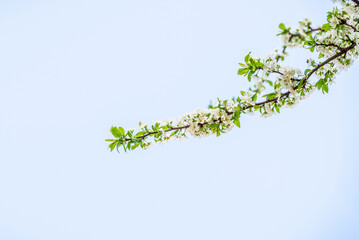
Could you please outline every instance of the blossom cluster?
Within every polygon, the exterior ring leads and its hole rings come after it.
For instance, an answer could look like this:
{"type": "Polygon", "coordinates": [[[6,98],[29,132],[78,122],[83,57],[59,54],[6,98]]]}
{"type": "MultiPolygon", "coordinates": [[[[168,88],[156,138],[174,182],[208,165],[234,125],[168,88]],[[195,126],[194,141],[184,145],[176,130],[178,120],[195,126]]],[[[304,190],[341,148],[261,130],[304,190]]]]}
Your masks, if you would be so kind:
{"type": "Polygon", "coordinates": [[[121,127],[112,127],[111,132],[115,138],[105,140],[110,142],[109,149],[114,150],[122,146],[124,151],[133,150],[139,147],[146,149],[154,143],[162,143],[172,140],[185,138],[189,135],[196,137],[201,137],[214,134],[218,136],[229,131],[235,126],[240,127],[240,118],[242,114],[253,114],[257,112],[263,117],[268,117],[280,112],[283,107],[294,107],[301,99],[305,99],[316,89],[325,93],[329,93],[329,85],[333,83],[337,74],[351,66],[359,54],[359,0],[336,0],[342,5],[341,9],[336,7],[327,15],[327,22],[318,27],[314,28],[311,21],[307,18],[300,22],[297,28],[286,27],[283,23],[279,25],[280,31],[278,35],[282,36],[283,45],[281,49],[274,50],[271,54],[263,58],[254,57],[249,54],[245,57],[243,63],[239,63],[240,67],[238,74],[246,77],[251,85],[248,91],[241,91],[240,96],[227,100],[219,100],[215,105],[210,105],[208,109],[199,109],[191,113],[185,114],[177,120],[173,120],[162,122],[156,122],[150,126],[140,122],[138,131],[130,130],[126,131],[121,127]],[[317,53],[316,59],[307,59],[308,68],[303,70],[281,64],[288,54],[287,50],[294,47],[299,47],[317,53]],[[316,77],[313,81],[312,75],[316,77]]]}

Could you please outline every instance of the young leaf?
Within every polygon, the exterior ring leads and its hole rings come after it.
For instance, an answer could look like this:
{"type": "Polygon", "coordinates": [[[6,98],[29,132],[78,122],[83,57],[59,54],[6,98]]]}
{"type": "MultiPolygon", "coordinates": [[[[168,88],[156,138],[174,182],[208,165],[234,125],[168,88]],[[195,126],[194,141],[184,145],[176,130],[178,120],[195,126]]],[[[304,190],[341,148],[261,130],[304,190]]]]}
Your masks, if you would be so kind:
{"type": "Polygon", "coordinates": [[[319,91],[322,87],[324,83],[324,79],[320,79],[315,85],[315,88],[316,86],[319,91]]]}
{"type": "Polygon", "coordinates": [[[324,24],[323,26],[322,24],[322,29],[326,31],[332,30],[330,29],[332,28],[330,24],[324,24]]]}
{"type": "Polygon", "coordinates": [[[274,99],[277,95],[277,94],[275,91],[274,93],[270,93],[263,96],[264,98],[265,96],[267,100],[269,100],[274,99]]]}
{"type": "Polygon", "coordinates": [[[244,69],[239,69],[238,71],[238,75],[244,75],[248,73],[249,69],[247,68],[242,68],[244,69]]]}
{"type": "Polygon", "coordinates": [[[299,83],[297,88],[300,89],[302,86],[305,78],[302,78],[300,82],[299,83]]]}
{"type": "Polygon", "coordinates": [[[118,127],[118,129],[121,135],[124,135],[125,134],[125,130],[121,127],[118,127]]]}
{"type": "Polygon", "coordinates": [[[112,135],[117,138],[118,138],[122,137],[120,136],[123,135],[119,128],[115,127],[111,127],[110,132],[111,130],[112,135]]]}
{"type": "Polygon", "coordinates": [[[275,104],[275,108],[278,114],[279,112],[280,114],[280,109],[277,104],[276,106],[275,104]]]}
{"type": "Polygon", "coordinates": [[[138,132],[135,136],[135,137],[139,137],[144,135],[146,132],[142,131],[138,132]]]}
{"type": "Polygon", "coordinates": [[[116,142],[112,142],[109,146],[109,147],[111,151],[112,152],[114,148],[115,148],[117,143],[116,142]]]}
{"type": "Polygon", "coordinates": [[[323,94],[324,92],[328,93],[329,90],[328,85],[329,84],[323,84],[322,86],[323,94]]]}
{"type": "Polygon", "coordinates": [[[250,83],[251,80],[251,76],[255,73],[252,71],[248,74],[247,78],[250,83]]]}
{"type": "Polygon", "coordinates": [[[131,147],[131,150],[133,150],[137,148],[140,144],[141,143],[137,143],[131,147]]]}
{"type": "Polygon", "coordinates": [[[251,51],[247,56],[246,54],[245,61],[247,64],[248,66],[250,63],[250,59],[251,59],[250,55],[251,51]]]}
{"type": "Polygon", "coordinates": [[[285,25],[282,23],[280,23],[279,26],[279,28],[283,30],[283,31],[286,30],[285,25]]]}
{"type": "Polygon", "coordinates": [[[235,119],[234,122],[235,125],[239,128],[240,128],[240,120],[239,119],[235,119]]]}
{"type": "Polygon", "coordinates": [[[257,99],[257,94],[256,94],[252,96],[252,100],[255,102],[257,99]]]}

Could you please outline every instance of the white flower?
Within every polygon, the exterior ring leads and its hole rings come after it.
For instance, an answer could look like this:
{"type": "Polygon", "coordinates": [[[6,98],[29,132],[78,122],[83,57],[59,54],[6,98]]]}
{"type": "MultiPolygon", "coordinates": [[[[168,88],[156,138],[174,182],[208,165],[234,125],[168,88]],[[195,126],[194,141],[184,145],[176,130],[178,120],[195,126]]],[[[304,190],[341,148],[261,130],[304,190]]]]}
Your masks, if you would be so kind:
{"type": "Polygon", "coordinates": [[[265,112],[267,112],[262,115],[264,117],[268,117],[272,116],[274,112],[273,111],[268,103],[267,102],[264,106],[265,112]]]}
{"type": "Polygon", "coordinates": [[[339,24],[339,20],[334,16],[333,16],[330,21],[330,25],[334,28],[339,24]]]}
{"type": "Polygon", "coordinates": [[[139,124],[140,128],[144,128],[148,126],[148,124],[145,124],[141,122],[139,124]]]}
{"type": "Polygon", "coordinates": [[[243,95],[242,98],[241,98],[244,103],[249,103],[247,104],[253,105],[255,104],[252,99],[252,97],[253,97],[255,93],[251,91],[249,91],[243,95]]]}

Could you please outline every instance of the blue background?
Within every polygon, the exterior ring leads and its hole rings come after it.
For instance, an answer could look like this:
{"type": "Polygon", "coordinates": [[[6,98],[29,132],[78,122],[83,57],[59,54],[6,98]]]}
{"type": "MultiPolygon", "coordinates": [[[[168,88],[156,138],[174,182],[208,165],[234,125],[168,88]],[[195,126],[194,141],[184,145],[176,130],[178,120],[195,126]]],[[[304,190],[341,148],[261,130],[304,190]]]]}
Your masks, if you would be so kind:
{"type": "MultiPolygon", "coordinates": [[[[359,239],[358,116],[357,94],[359,70],[357,63],[339,76],[327,95],[316,93],[293,109],[286,109],[281,114],[265,120],[257,116],[243,116],[241,129],[237,128],[219,138],[190,139],[156,146],[147,151],[140,150],[125,154],[110,153],[104,140],[110,137],[109,128],[113,125],[136,129],[138,121],[147,122],[176,118],[199,107],[206,108],[210,100],[229,98],[248,88],[248,81],[236,75],[238,64],[249,51],[258,56],[265,56],[273,49],[282,46],[276,35],[280,21],[292,26],[305,17],[310,17],[316,24],[322,24],[333,5],[331,1],[289,0],[265,1],[162,0],[146,1],[85,0],[11,1],[1,0],[0,6],[0,239],[62,239],[123,239],[188,240],[207,239],[269,239],[277,240],[300,239],[312,240],[359,239]]],[[[305,68],[307,52],[295,49],[290,52],[287,64],[305,68]]]]}

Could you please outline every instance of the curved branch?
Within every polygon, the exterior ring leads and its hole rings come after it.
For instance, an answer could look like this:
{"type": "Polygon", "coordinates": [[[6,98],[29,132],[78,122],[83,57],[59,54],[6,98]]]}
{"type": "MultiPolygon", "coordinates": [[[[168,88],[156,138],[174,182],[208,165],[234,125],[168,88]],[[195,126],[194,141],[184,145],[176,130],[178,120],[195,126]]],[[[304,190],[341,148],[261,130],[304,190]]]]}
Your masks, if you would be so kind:
{"type": "MultiPolygon", "coordinates": [[[[352,60],[346,57],[352,57],[359,54],[357,49],[349,54],[348,52],[357,47],[358,39],[350,39],[351,31],[359,32],[357,28],[349,24],[344,17],[334,26],[329,17],[328,24],[323,25],[323,27],[313,29],[308,19],[301,23],[301,29],[296,29],[295,33],[290,33],[290,28],[286,28],[283,23],[278,26],[282,31],[279,35],[283,35],[284,45],[280,54],[276,49],[276,53],[264,59],[252,58],[249,53],[245,58],[245,64],[240,63],[241,67],[237,74],[247,76],[249,81],[256,76],[256,80],[253,91],[251,87],[248,92],[241,92],[242,96],[229,102],[228,100],[223,101],[218,100],[219,104],[215,106],[211,106],[206,110],[198,110],[191,114],[184,115],[178,122],[174,123],[171,121],[164,124],[156,123],[150,129],[140,123],[141,130],[135,134],[133,129],[126,132],[120,127],[112,127],[111,131],[116,139],[107,139],[111,142],[110,147],[111,151],[116,147],[123,146],[125,150],[133,150],[139,146],[146,148],[152,143],[144,141],[152,135],[155,142],[162,142],[174,137],[185,137],[187,132],[194,136],[202,136],[217,133],[217,136],[229,130],[235,125],[240,126],[239,118],[241,114],[251,113],[255,111],[260,111],[263,116],[270,116],[274,109],[279,113],[279,108],[287,105],[292,106],[297,100],[297,94],[304,96],[312,90],[314,86],[307,82],[315,72],[319,76],[325,75],[316,83],[315,87],[322,90],[323,92],[328,92],[328,83],[332,82],[333,76],[344,66],[349,65],[352,60]],[[327,48],[331,53],[335,47],[335,54],[327,58],[325,61],[314,64],[312,59],[310,62],[314,69],[307,69],[303,76],[300,71],[290,67],[283,67],[278,64],[279,60],[284,60],[288,46],[293,47],[298,46],[308,48],[313,52],[316,48],[319,53],[319,58],[328,54],[327,48]],[[262,96],[261,93],[264,89],[263,84],[268,84],[274,88],[274,92],[262,96]],[[257,94],[262,97],[267,97],[266,101],[255,102],[257,98],[257,94]],[[277,79],[274,83],[268,79],[275,74],[277,74],[277,79]],[[330,33],[332,29],[342,33],[326,34],[321,33],[330,33]],[[333,65],[335,70],[328,70],[324,67],[331,62],[329,69],[333,69],[333,65]],[[260,71],[264,72],[262,78],[257,77],[260,71]],[[335,28],[343,24],[348,28],[335,28]],[[315,32],[319,32],[316,35],[310,35],[315,32]],[[338,62],[331,63],[338,58],[338,62]],[[335,36],[343,36],[340,38],[335,38],[335,36]],[[287,91],[282,93],[283,88],[287,91]],[[306,31],[302,30],[306,27],[306,31]]],[[[359,6],[359,0],[351,0],[358,6],[359,6]]]]}
{"type": "MultiPolygon", "coordinates": [[[[341,56],[345,54],[350,50],[354,48],[357,44],[353,43],[349,47],[341,49],[338,53],[327,59],[312,70],[311,70],[305,78],[305,79],[301,88],[304,88],[306,83],[312,75],[322,67],[341,56]]],[[[251,105],[243,108],[242,111],[244,111],[252,108],[255,106],[263,106],[268,103],[277,101],[280,99],[286,98],[290,96],[291,92],[287,91],[280,96],[282,97],[278,97],[268,100],[257,103],[255,105],[251,105]]],[[[176,130],[180,130],[189,128],[189,124],[188,126],[177,127],[164,130],[164,132],[171,132],[176,130]]],[[[137,137],[139,139],[143,139],[149,136],[154,135],[159,133],[161,132],[155,131],[151,132],[148,132],[148,133],[141,136],[137,137]]],[[[232,115],[235,113],[233,112],[228,112],[228,115],[232,115]]],[[[293,90],[297,90],[299,88],[294,86],[293,90]]],[[[132,139],[131,138],[127,138],[124,140],[128,141],[132,139]]],[[[209,123],[203,123],[205,124],[200,124],[203,126],[209,123]]]]}

